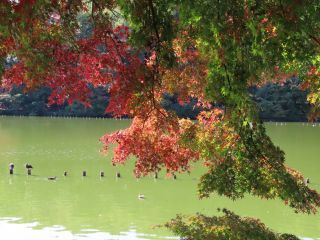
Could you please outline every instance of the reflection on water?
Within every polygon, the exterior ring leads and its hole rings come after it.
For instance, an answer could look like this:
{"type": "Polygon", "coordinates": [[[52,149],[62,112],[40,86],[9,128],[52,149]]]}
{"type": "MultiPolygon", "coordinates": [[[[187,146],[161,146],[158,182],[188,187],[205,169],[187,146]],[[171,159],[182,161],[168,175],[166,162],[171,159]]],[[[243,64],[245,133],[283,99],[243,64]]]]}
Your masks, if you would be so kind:
{"type": "MultiPolygon", "coordinates": [[[[320,215],[297,214],[278,200],[263,200],[248,196],[236,202],[214,195],[209,199],[199,200],[196,194],[196,187],[199,177],[204,170],[200,165],[195,166],[191,174],[178,175],[178,180],[165,178],[165,173],[160,173],[157,181],[151,177],[135,179],[132,173],[133,164],[129,162],[126,166],[112,167],[110,163],[111,157],[102,156],[99,152],[100,145],[98,139],[104,133],[127,127],[130,121],[73,119],[25,118],[2,117],[0,123],[0,236],[10,236],[5,239],[41,240],[52,239],[64,240],[137,239],[166,239],[172,234],[164,229],[154,229],[153,226],[163,223],[175,216],[176,213],[189,214],[200,212],[210,215],[217,214],[216,209],[225,207],[242,216],[250,216],[259,218],[275,231],[292,233],[297,235],[311,237],[303,239],[320,239],[320,215]],[[24,167],[26,161],[34,166],[33,176],[27,176],[24,167]],[[12,177],[8,173],[8,166],[12,161],[15,165],[15,173],[12,177]],[[139,193],[147,196],[143,202],[138,199],[139,193]],[[57,176],[57,181],[49,181],[47,176],[57,176]],[[105,172],[105,178],[98,177],[100,170],[105,172]],[[115,176],[119,170],[122,178],[116,180],[115,176]],[[87,177],[80,176],[83,170],[87,171],[87,177]],[[68,171],[68,177],[63,176],[63,171],[68,171]]],[[[268,131],[275,142],[285,150],[288,164],[297,169],[311,179],[310,187],[320,190],[320,150],[319,146],[320,127],[304,126],[300,124],[289,124],[281,126],[273,124],[267,124],[268,131]]]]}
{"type": "Polygon", "coordinates": [[[1,218],[0,223],[1,237],[6,237],[6,239],[15,240],[50,240],[54,239],[59,240],[83,240],[87,239],[102,240],[129,240],[166,239],[179,239],[174,237],[164,237],[164,236],[160,238],[155,235],[149,234],[137,233],[133,227],[128,232],[121,232],[117,235],[113,235],[109,233],[99,231],[95,229],[83,229],[81,234],[74,234],[66,229],[62,226],[45,227],[37,230],[38,222],[30,223],[15,223],[20,219],[16,218],[1,218]]]}

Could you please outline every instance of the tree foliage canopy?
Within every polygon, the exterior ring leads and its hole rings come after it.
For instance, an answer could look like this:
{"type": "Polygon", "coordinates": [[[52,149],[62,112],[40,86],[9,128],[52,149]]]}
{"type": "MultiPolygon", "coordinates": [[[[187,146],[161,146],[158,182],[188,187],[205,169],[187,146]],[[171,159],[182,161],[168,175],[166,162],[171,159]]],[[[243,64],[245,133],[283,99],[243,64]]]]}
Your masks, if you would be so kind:
{"type": "Polygon", "coordinates": [[[249,239],[256,240],[298,240],[299,238],[289,234],[278,234],[274,233],[258,220],[253,218],[241,218],[229,210],[223,209],[222,211],[224,215],[219,217],[210,217],[199,214],[191,217],[187,217],[179,215],[174,219],[166,224],[165,226],[186,240],[204,240],[202,239],[237,240],[249,239]]]}
{"type": "Polygon", "coordinates": [[[281,0],[224,0],[94,0],[90,1],[44,0],[22,0],[18,1],[2,0],[0,4],[0,57],[17,56],[18,62],[11,68],[3,69],[2,85],[6,87],[23,83],[29,88],[48,85],[53,90],[50,99],[51,104],[77,100],[90,105],[89,99],[90,91],[88,84],[109,86],[110,102],[107,110],[116,116],[127,114],[134,118],[132,124],[128,129],[105,135],[101,140],[106,151],[109,144],[117,143],[114,153],[113,164],[123,164],[130,155],[136,156],[135,175],[142,176],[164,168],[170,173],[176,171],[188,171],[191,161],[202,160],[209,171],[200,178],[199,189],[200,198],[214,193],[235,199],[243,197],[247,193],[264,198],[279,198],[298,212],[314,213],[320,204],[320,195],[305,185],[301,174],[285,165],[284,152],[272,143],[259,119],[256,107],[248,94],[248,86],[264,84],[268,80],[280,82],[292,75],[297,76],[303,80],[302,88],[311,90],[307,98],[313,106],[310,116],[311,121],[317,118],[320,104],[319,85],[320,68],[319,1],[281,0]],[[180,102],[189,101],[190,97],[197,97],[199,105],[206,109],[199,114],[196,122],[185,119],[180,119],[172,112],[164,110],[160,104],[164,93],[178,94],[180,102]],[[80,33],[79,14],[85,14],[92,25],[93,32],[84,37],[80,33]]]}

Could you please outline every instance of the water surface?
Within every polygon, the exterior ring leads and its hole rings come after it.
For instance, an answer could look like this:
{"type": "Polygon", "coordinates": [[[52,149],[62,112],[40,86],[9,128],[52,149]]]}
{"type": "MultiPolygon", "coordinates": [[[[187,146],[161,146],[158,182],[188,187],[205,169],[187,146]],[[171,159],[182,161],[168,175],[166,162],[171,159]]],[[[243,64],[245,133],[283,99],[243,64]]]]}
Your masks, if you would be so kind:
{"type": "MultiPolygon", "coordinates": [[[[308,215],[298,214],[278,200],[267,201],[248,196],[241,200],[234,202],[225,198],[214,196],[210,199],[198,200],[196,193],[196,187],[199,176],[205,170],[196,165],[192,174],[179,175],[177,180],[168,179],[162,173],[157,181],[151,177],[136,180],[132,175],[133,166],[132,162],[122,167],[112,167],[110,163],[111,155],[103,156],[99,153],[100,145],[98,139],[106,132],[110,132],[126,127],[130,124],[130,120],[80,119],[44,118],[28,117],[24,118],[10,117],[0,117],[0,236],[10,236],[10,239],[39,240],[59,239],[63,240],[138,239],[171,239],[173,234],[163,229],[153,228],[157,224],[163,223],[173,217],[177,213],[192,214],[199,212],[209,214],[217,214],[216,209],[225,207],[243,216],[253,216],[259,218],[271,228],[280,232],[289,232],[308,239],[320,239],[320,215],[308,215]],[[34,168],[31,176],[27,176],[23,165],[27,162],[31,163],[34,168]],[[8,166],[11,161],[15,164],[15,173],[12,177],[8,173],[8,166]],[[57,176],[57,181],[48,181],[47,176],[57,176]],[[137,199],[140,192],[146,196],[145,200],[137,199]],[[100,170],[105,172],[105,178],[98,177],[100,170]],[[120,172],[122,177],[115,179],[116,172],[120,172]],[[83,170],[87,171],[87,177],[81,176],[83,170]],[[64,178],[63,171],[68,171],[69,175],[64,178]]],[[[273,140],[285,150],[288,164],[297,169],[311,179],[311,187],[320,190],[320,147],[320,127],[298,123],[283,124],[267,123],[267,129],[273,140]]]]}

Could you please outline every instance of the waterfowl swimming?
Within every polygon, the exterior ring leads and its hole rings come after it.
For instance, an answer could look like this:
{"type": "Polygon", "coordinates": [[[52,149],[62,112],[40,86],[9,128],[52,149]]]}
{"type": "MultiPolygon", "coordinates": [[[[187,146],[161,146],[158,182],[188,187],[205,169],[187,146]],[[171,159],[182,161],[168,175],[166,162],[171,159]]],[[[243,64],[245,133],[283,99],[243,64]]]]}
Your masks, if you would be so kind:
{"type": "Polygon", "coordinates": [[[145,198],[144,194],[139,194],[138,197],[138,199],[142,199],[140,200],[144,199],[145,199],[145,198]]]}
{"type": "Polygon", "coordinates": [[[56,176],[52,176],[47,178],[49,179],[47,180],[56,180],[56,176]]]}

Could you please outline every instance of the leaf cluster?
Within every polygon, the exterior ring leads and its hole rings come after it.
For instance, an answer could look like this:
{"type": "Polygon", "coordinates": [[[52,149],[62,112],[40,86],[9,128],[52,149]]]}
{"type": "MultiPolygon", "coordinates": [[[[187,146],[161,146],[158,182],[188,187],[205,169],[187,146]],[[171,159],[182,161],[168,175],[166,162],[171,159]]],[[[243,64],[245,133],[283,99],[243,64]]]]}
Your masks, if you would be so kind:
{"type": "Polygon", "coordinates": [[[299,238],[289,234],[279,234],[275,233],[269,229],[262,223],[258,220],[253,218],[245,217],[242,218],[234,213],[226,209],[222,209],[223,216],[216,217],[218,216],[209,217],[201,214],[189,217],[179,215],[175,218],[165,224],[164,226],[172,231],[177,235],[181,236],[185,240],[199,240],[208,239],[231,240],[241,240],[245,239],[250,240],[298,240],[299,238]]]}

